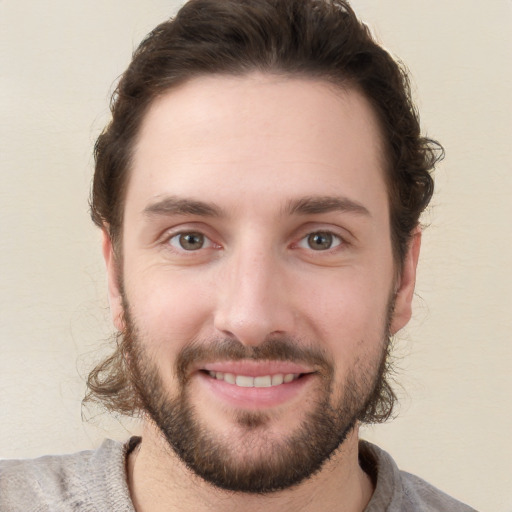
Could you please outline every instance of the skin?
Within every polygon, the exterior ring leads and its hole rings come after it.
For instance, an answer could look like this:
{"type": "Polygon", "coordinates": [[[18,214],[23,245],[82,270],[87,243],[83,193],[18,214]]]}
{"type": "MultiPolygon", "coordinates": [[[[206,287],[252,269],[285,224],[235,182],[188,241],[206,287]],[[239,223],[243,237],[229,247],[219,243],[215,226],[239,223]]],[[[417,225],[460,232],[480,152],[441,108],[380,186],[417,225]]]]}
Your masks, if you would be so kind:
{"type": "MultiPolygon", "coordinates": [[[[383,337],[390,298],[396,298],[389,329],[393,335],[409,321],[420,242],[420,231],[414,233],[403,267],[397,270],[392,254],[387,193],[384,176],[381,136],[376,118],[366,99],[354,90],[342,90],[320,81],[253,73],[242,77],[212,76],[193,79],[155,100],[144,120],[136,147],[126,196],[122,240],[123,264],[119,269],[108,235],[104,236],[103,249],[109,277],[109,296],[114,323],[119,330],[124,330],[121,282],[146,352],[156,365],[165,390],[173,397],[179,383],[172,370],[177,354],[194,340],[233,339],[248,347],[256,347],[272,336],[289,336],[321,352],[333,363],[337,400],[350,371],[363,365],[373,373],[384,349],[383,337]],[[195,251],[180,247],[180,233],[204,234],[205,245],[195,251]],[[215,209],[215,213],[177,209],[175,200],[202,201],[215,209]],[[308,237],[311,233],[333,234],[331,248],[314,251],[308,237]],[[311,197],[322,207],[290,209],[290,205],[312,204],[311,197]],[[325,208],[325,197],[337,199],[336,208],[325,208]]],[[[319,473],[295,487],[267,495],[234,494],[217,489],[191,473],[175,455],[150,420],[145,420],[142,446],[129,460],[129,486],[137,511],[180,510],[324,510],[334,507],[348,511],[363,511],[372,494],[372,484],[357,463],[357,425],[319,473]]],[[[246,401],[230,401],[206,384],[201,364],[189,374],[188,391],[200,419],[215,436],[228,436],[240,461],[255,459],[269,444],[262,441],[262,429],[250,433],[235,421],[240,410],[265,412],[265,439],[280,442],[298,429],[304,416],[313,406],[318,389],[318,376],[314,373],[289,396],[276,395],[269,405],[256,390],[246,401]]],[[[264,376],[270,368],[263,363],[253,371],[264,376]]]]}

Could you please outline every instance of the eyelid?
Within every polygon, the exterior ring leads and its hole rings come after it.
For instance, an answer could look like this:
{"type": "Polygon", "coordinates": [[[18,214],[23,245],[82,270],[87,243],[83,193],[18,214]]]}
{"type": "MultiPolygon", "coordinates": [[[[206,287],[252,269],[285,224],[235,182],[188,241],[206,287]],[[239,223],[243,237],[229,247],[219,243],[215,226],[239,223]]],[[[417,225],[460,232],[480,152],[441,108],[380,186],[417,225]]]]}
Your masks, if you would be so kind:
{"type": "Polygon", "coordinates": [[[332,231],[326,230],[315,230],[309,232],[300,239],[295,245],[304,249],[316,250],[306,244],[308,244],[308,240],[311,235],[319,234],[328,235],[332,236],[333,240],[333,244],[329,248],[324,250],[318,249],[315,251],[320,252],[328,252],[333,249],[340,246],[345,244],[345,240],[338,234],[332,231]]]}
{"type": "Polygon", "coordinates": [[[356,240],[352,232],[346,228],[333,223],[316,222],[308,222],[302,225],[298,229],[294,229],[294,233],[291,238],[293,239],[292,245],[297,246],[299,242],[307,238],[309,235],[317,233],[327,233],[340,240],[342,244],[347,246],[352,245],[356,240]]]}
{"type": "Polygon", "coordinates": [[[191,254],[200,252],[205,249],[220,248],[222,247],[215,239],[210,230],[201,225],[198,225],[194,223],[193,223],[183,225],[183,224],[170,228],[166,229],[158,239],[158,244],[169,250],[181,253],[191,254]],[[185,234],[194,234],[192,233],[202,235],[207,243],[206,245],[196,250],[187,250],[176,245],[171,244],[170,241],[175,238],[185,234]]]}
{"type": "Polygon", "coordinates": [[[187,252],[194,252],[214,246],[213,241],[207,236],[200,232],[196,231],[183,231],[174,234],[167,239],[167,243],[173,247],[176,250],[187,252]],[[203,245],[195,250],[188,250],[181,246],[180,245],[179,238],[184,235],[200,235],[203,239],[203,245]],[[171,242],[175,239],[177,239],[177,243],[175,244],[171,242]]]}

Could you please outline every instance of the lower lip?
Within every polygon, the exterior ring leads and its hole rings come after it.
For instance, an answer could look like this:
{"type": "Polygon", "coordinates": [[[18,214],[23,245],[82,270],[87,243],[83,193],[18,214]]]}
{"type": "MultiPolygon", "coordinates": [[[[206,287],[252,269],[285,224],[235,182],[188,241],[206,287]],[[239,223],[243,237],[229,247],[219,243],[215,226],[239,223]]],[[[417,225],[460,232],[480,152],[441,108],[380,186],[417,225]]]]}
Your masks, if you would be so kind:
{"type": "Polygon", "coordinates": [[[266,387],[242,387],[227,383],[222,380],[217,380],[202,372],[198,372],[198,380],[204,386],[218,399],[234,407],[249,410],[253,410],[264,409],[278,406],[298,398],[309,384],[313,378],[313,374],[304,375],[293,381],[276,386],[266,387]]]}

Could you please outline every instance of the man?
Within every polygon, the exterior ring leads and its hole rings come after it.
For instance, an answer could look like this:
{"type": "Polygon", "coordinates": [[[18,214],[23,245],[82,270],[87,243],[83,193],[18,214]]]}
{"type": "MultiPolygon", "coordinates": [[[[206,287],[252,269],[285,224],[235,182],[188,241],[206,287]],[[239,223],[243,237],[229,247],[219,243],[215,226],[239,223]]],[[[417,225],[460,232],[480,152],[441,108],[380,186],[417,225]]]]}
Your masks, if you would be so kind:
{"type": "Polygon", "coordinates": [[[3,463],[0,481],[1,510],[118,510],[150,512],[164,510],[332,510],[355,511],[472,510],[416,477],[399,471],[388,453],[358,439],[358,425],[389,419],[395,398],[387,380],[389,339],[409,321],[420,243],[419,216],[433,195],[431,174],[440,146],[421,136],[404,72],[374,41],[345,2],[322,0],[190,0],[174,19],[157,27],[140,46],[118,86],[112,106],[112,121],[98,139],[91,208],[93,220],[102,230],[112,316],[119,335],[115,353],[90,373],[88,399],[102,402],[110,411],[142,415],[144,434],[123,446],[107,440],[96,452],[3,463]]]}

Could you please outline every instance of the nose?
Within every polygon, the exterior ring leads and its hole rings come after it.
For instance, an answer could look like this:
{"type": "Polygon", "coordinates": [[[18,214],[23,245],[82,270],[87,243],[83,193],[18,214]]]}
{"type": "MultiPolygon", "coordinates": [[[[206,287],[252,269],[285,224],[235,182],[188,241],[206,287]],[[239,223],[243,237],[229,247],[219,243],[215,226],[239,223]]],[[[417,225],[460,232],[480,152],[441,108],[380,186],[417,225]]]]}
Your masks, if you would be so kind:
{"type": "Polygon", "coordinates": [[[217,284],[217,295],[218,299],[214,322],[215,328],[225,336],[237,339],[242,344],[248,346],[256,346],[262,343],[272,335],[290,334],[294,326],[294,314],[292,306],[291,296],[286,285],[286,273],[280,258],[271,251],[253,250],[249,248],[226,259],[221,278],[217,284]]]}

